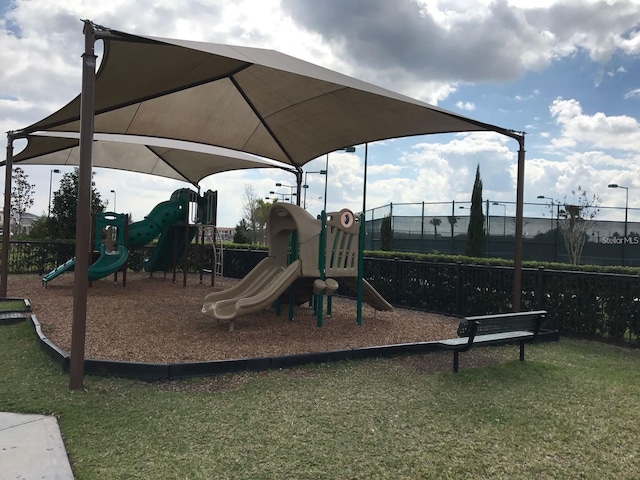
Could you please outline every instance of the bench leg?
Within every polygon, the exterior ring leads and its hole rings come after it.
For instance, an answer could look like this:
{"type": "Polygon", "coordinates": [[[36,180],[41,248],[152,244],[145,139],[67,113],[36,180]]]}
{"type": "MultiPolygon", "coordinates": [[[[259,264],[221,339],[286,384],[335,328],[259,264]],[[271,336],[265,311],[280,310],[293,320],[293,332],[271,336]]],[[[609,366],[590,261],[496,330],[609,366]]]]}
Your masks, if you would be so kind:
{"type": "Polygon", "coordinates": [[[458,372],[459,358],[459,352],[456,350],[454,350],[453,355],[453,371],[457,373],[458,372]]]}
{"type": "Polygon", "coordinates": [[[524,342],[520,342],[520,361],[523,362],[524,360],[525,344],[524,342]]]}

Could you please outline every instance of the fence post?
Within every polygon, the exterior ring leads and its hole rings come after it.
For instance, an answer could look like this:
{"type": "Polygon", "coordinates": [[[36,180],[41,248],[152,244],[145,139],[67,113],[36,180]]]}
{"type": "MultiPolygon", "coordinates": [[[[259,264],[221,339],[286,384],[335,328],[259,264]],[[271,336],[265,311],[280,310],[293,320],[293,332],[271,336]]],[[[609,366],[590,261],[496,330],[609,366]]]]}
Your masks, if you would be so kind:
{"type": "Polygon", "coordinates": [[[537,271],[536,294],[537,301],[536,304],[538,310],[543,310],[544,308],[544,267],[539,267],[537,271]]]}
{"type": "Polygon", "coordinates": [[[392,283],[394,283],[393,296],[393,303],[397,305],[399,304],[398,297],[398,284],[399,284],[398,280],[399,276],[398,277],[399,263],[398,265],[399,260],[398,257],[394,257],[393,264],[393,278],[396,280],[392,283]]]}
{"type": "Polygon", "coordinates": [[[425,210],[425,203],[423,200],[422,204],[421,221],[420,247],[420,252],[424,253],[424,226],[425,214],[424,216],[425,210]]]}
{"type": "Polygon", "coordinates": [[[461,306],[463,284],[462,277],[462,262],[458,261],[456,264],[456,288],[455,309],[455,313],[460,314],[462,310],[462,304],[461,306]]]}

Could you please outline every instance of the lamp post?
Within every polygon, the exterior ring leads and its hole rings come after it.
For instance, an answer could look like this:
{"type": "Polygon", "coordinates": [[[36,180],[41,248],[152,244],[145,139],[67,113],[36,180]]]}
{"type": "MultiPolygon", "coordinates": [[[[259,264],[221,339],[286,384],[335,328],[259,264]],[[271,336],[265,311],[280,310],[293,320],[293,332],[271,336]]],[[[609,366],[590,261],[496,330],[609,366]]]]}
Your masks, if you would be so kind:
{"type": "Polygon", "coordinates": [[[616,184],[609,184],[607,188],[621,188],[625,189],[626,193],[625,212],[624,228],[623,251],[623,267],[626,260],[626,246],[628,231],[627,232],[628,222],[628,191],[629,191],[628,187],[623,186],[616,184]]]}
{"type": "Polygon", "coordinates": [[[291,204],[292,202],[293,204],[293,197],[296,196],[296,193],[294,193],[294,189],[298,188],[295,186],[279,183],[281,182],[279,182],[274,185],[277,187],[285,187],[290,189],[291,204]]]}
{"type": "MultiPolygon", "coordinates": [[[[285,201],[289,201],[289,198],[287,198],[286,194],[280,192],[270,191],[270,195],[277,195],[281,196],[281,200],[284,202],[285,201]]],[[[270,199],[270,197],[265,197],[265,199],[270,199]]],[[[278,200],[277,196],[274,200],[278,200]]]]}
{"type": "Polygon", "coordinates": [[[506,236],[506,206],[508,205],[498,202],[492,202],[492,205],[501,206],[503,206],[504,209],[503,214],[503,236],[506,236]]]}
{"type": "Polygon", "coordinates": [[[537,198],[538,199],[548,199],[550,200],[551,210],[551,222],[553,226],[554,205],[554,201],[555,202],[553,198],[542,195],[538,195],[537,198]]]}
{"type": "Polygon", "coordinates": [[[553,231],[553,225],[554,205],[558,204],[558,215],[556,215],[556,223],[554,243],[554,260],[557,261],[558,259],[558,246],[559,224],[558,226],[559,220],[559,208],[560,202],[556,201],[552,197],[548,197],[543,195],[538,195],[537,198],[540,199],[546,199],[550,200],[551,210],[551,225],[553,231]]]}
{"type": "Polygon", "coordinates": [[[48,217],[50,217],[51,210],[51,206],[52,186],[52,177],[53,173],[54,173],[58,174],[62,172],[58,169],[52,169],[50,172],[50,181],[49,196],[48,213],[48,217]]]}
{"type": "MultiPolygon", "coordinates": [[[[328,173],[329,161],[329,151],[326,155],[325,176],[324,204],[323,209],[326,213],[327,197],[328,173]]],[[[353,146],[349,146],[335,151],[340,151],[348,153],[354,153],[357,149],[353,146]]],[[[365,184],[366,182],[366,157],[365,159],[365,184]]],[[[362,198],[366,197],[366,185],[364,188],[365,190],[362,198]]],[[[365,214],[364,207],[363,209],[363,215],[365,214]]],[[[367,151],[365,148],[365,153],[367,151]]],[[[365,203],[365,200],[362,201],[365,203]]]]}
{"type": "Polygon", "coordinates": [[[326,185],[326,180],[327,170],[321,170],[317,171],[313,171],[305,172],[305,178],[304,185],[301,187],[304,189],[303,206],[306,210],[306,192],[309,186],[307,182],[307,175],[310,174],[318,174],[325,175],[325,187],[326,185]]]}
{"type": "Polygon", "coordinates": [[[116,212],[116,191],[112,189],[112,190],[109,191],[112,193],[113,193],[114,197],[113,211],[116,212]]]}

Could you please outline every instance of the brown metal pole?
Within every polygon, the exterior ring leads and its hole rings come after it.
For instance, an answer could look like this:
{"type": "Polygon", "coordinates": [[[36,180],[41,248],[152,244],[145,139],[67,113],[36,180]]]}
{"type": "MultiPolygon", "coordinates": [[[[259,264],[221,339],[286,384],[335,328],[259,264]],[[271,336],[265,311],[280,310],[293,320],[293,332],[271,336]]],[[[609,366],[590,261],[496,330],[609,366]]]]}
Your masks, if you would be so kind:
{"type": "Polygon", "coordinates": [[[6,298],[8,290],[8,263],[10,243],[10,219],[11,197],[12,172],[13,164],[13,136],[10,131],[7,136],[5,175],[5,182],[3,220],[3,228],[2,249],[0,257],[0,297],[6,298]]]}
{"type": "Polygon", "coordinates": [[[94,52],[95,38],[95,30],[90,21],[84,21],[85,49],[82,58],[83,65],[80,122],[80,153],[76,229],[76,245],[74,275],[74,296],[72,326],[72,335],[70,361],[70,376],[69,389],[74,390],[83,388],[83,383],[85,352],[86,323],[89,259],[88,254],[91,248],[91,212],[92,166],[92,148],[94,129],[94,103],[96,56],[94,52]]]}
{"type": "Polygon", "coordinates": [[[297,167],[295,172],[296,176],[296,205],[299,206],[301,205],[302,185],[302,169],[299,167],[297,167]]]}
{"type": "Polygon", "coordinates": [[[521,312],[522,271],[522,256],[523,234],[523,210],[524,188],[525,153],[524,144],[524,132],[521,136],[515,137],[519,143],[517,174],[517,184],[515,238],[514,271],[512,305],[513,312],[521,312]]]}

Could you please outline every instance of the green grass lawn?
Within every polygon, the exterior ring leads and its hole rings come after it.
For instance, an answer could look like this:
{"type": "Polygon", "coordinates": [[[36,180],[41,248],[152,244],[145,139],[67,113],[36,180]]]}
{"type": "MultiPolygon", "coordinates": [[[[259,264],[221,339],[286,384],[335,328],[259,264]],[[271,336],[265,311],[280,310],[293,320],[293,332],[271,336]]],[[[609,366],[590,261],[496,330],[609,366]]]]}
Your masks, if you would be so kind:
{"type": "Polygon", "coordinates": [[[242,374],[167,383],[148,383],[87,376],[85,392],[68,392],[68,376],[39,351],[29,325],[0,326],[0,411],[57,415],[76,479],[87,479],[445,479],[539,479],[543,478],[640,479],[640,351],[575,340],[529,346],[525,364],[517,361],[517,346],[500,347],[497,352],[502,359],[493,366],[432,374],[419,373],[407,359],[372,360],[305,367],[287,371],[242,374]]]}
{"type": "Polygon", "coordinates": [[[26,310],[26,305],[24,300],[16,299],[12,299],[10,300],[6,300],[0,301],[0,312],[19,311],[26,310]]]}

